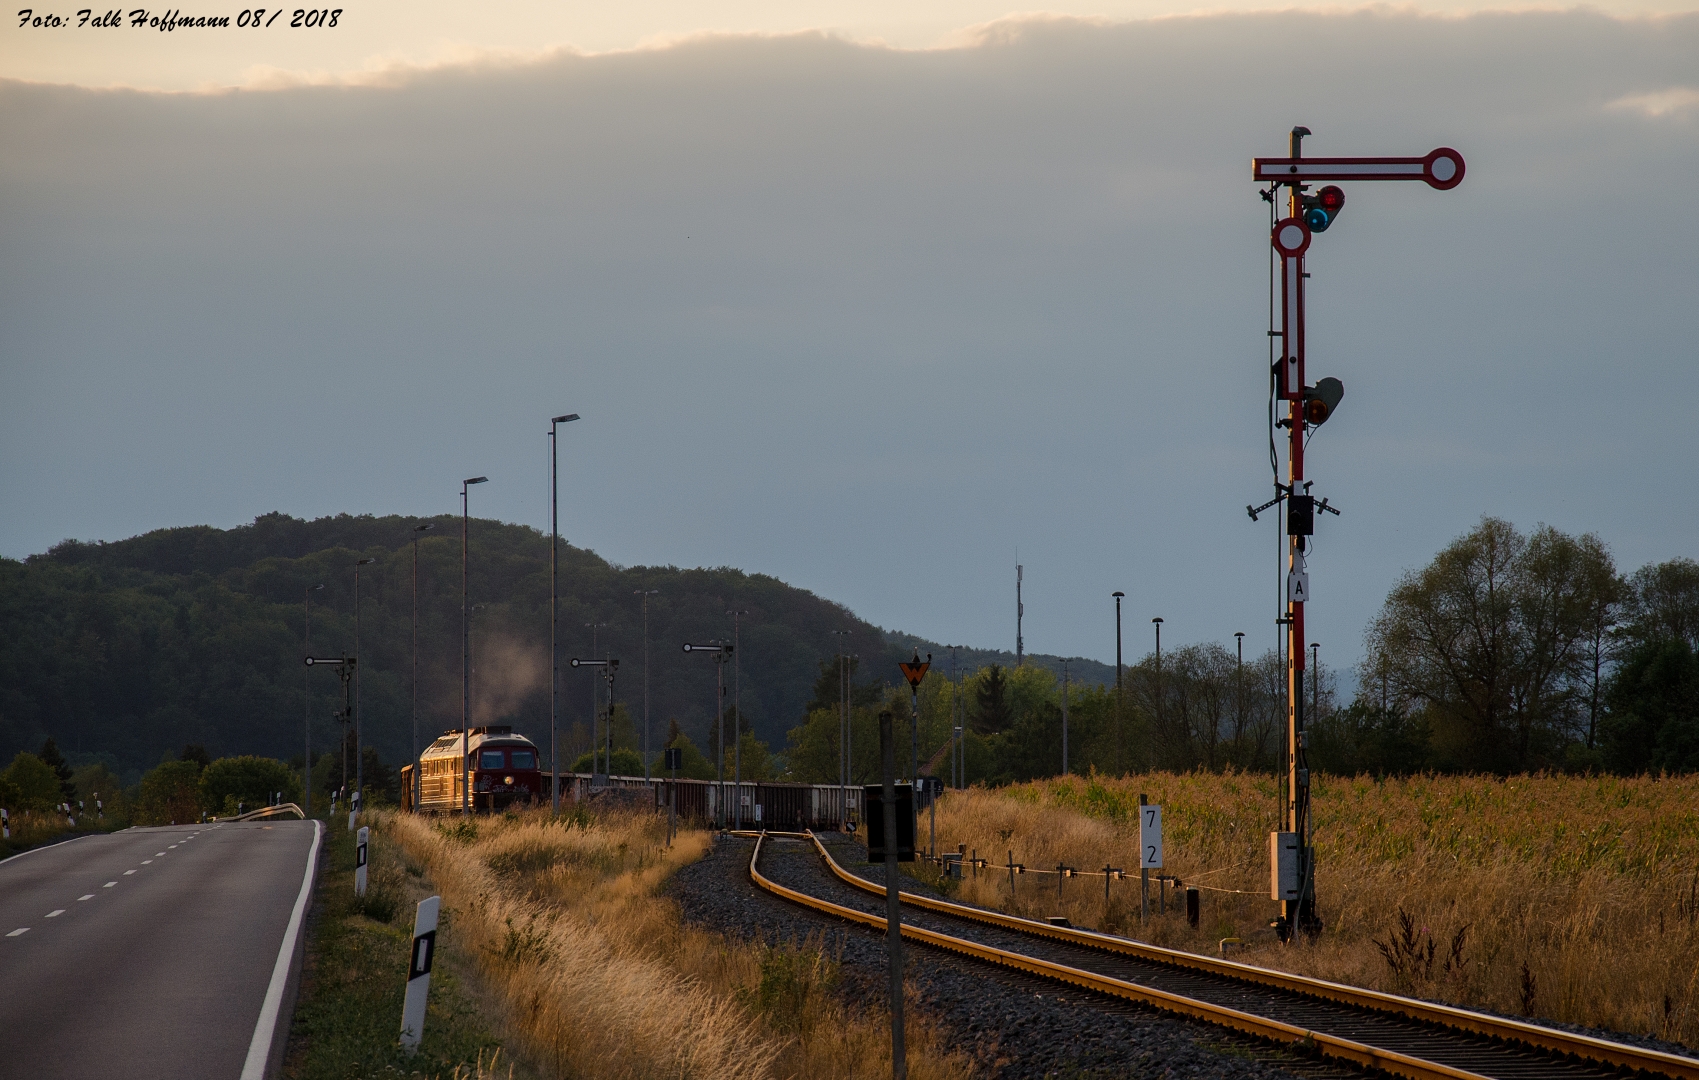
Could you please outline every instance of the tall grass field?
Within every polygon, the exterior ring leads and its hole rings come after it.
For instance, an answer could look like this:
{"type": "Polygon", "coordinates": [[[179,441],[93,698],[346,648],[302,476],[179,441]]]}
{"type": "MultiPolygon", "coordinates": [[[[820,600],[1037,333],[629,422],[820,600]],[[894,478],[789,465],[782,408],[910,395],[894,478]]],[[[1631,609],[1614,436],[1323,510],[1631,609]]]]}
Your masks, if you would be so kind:
{"type": "MultiPolygon", "coordinates": [[[[960,844],[997,865],[1012,859],[1035,869],[1069,866],[1100,871],[1107,863],[1130,871],[1104,895],[1104,879],[1021,874],[987,868],[951,886],[965,900],[1032,917],[1066,915],[1075,923],[1182,949],[1215,953],[1222,938],[1242,938],[1234,959],[1326,979],[1513,1014],[1649,1034],[1693,1046],[1699,1038],[1699,777],[1423,776],[1401,779],[1317,777],[1312,788],[1318,908],[1326,929],[1317,937],[1282,945],[1268,926],[1278,907],[1269,897],[1268,835],[1278,824],[1279,793],[1272,776],[1232,773],[1151,773],[1124,779],[1065,777],[1006,787],[945,793],[937,808],[937,847],[948,852],[960,844]],[[1163,808],[1164,873],[1201,889],[1201,925],[1188,927],[1180,894],[1170,888],[1166,915],[1158,914],[1159,884],[1151,882],[1151,916],[1141,927],[1137,811],[1141,793],[1163,808]]],[[[926,843],[929,818],[921,815],[921,843],[926,843]]]]}

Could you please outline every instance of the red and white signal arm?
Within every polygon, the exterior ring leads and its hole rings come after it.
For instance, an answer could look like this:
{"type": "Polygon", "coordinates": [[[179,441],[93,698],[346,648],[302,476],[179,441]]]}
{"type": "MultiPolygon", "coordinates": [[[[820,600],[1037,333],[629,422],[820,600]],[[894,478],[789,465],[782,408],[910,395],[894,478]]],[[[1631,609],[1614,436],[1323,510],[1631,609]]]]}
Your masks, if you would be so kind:
{"type": "Polygon", "coordinates": [[[1383,180],[1418,180],[1438,190],[1448,190],[1457,186],[1463,179],[1466,167],[1462,155],[1454,149],[1441,147],[1421,157],[1285,158],[1253,158],[1253,172],[1256,182],[1282,183],[1320,181],[1383,180]]]}

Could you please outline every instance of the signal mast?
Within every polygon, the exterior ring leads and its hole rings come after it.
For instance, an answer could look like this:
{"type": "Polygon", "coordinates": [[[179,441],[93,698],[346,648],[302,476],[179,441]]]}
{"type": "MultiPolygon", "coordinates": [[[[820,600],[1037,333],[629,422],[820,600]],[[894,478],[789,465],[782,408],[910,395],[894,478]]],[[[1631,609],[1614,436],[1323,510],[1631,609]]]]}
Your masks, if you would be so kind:
{"type": "Polygon", "coordinates": [[[1259,507],[1246,506],[1251,517],[1284,501],[1288,565],[1284,623],[1288,637],[1288,713],[1285,790],[1281,829],[1270,836],[1271,896],[1281,902],[1281,915],[1273,925],[1284,942],[1298,930],[1315,935],[1322,927],[1315,905],[1315,858],[1310,842],[1310,795],[1305,718],[1305,607],[1311,596],[1306,560],[1317,512],[1340,512],[1310,494],[1312,482],[1305,479],[1305,445],[1310,431],[1325,422],[1343,398],[1343,384],[1336,378],[1321,378],[1312,386],[1305,381],[1305,256],[1314,236],[1327,230],[1343,210],[1346,194],[1332,182],[1309,194],[1311,181],[1416,180],[1446,191],[1462,182],[1465,166],[1460,153],[1441,147],[1420,158],[1303,158],[1301,141],[1312,132],[1301,126],[1291,131],[1287,158],[1253,158],[1253,178],[1268,186],[1261,197],[1275,205],[1281,187],[1287,188],[1287,215],[1273,224],[1271,243],[1280,263],[1280,329],[1268,332],[1281,346],[1271,376],[1273,398],[1287,403],[1286,416],[1275,423],[1288,431],[1288,483],[1276,483],[1276,497],[1259,507]]]}

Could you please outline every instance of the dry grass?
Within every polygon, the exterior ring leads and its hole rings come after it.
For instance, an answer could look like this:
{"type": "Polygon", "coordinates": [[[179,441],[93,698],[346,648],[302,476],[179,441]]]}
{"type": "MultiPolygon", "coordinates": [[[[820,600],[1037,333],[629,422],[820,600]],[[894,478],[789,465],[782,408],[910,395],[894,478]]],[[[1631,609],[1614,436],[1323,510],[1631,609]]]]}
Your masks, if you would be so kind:
{"type": "MultiPolygon", "coordinates": [[[[726,939],[682,924],[675,904],[657,894],[668,874],[708,850],[707,834],[684,832],[669,851],[664,842],[664,821],[647,814],[584,815],[554,820],[538,812],[442,823],[405,815],[378,815],[377,823],[441,889],[453,934],[465,953],[479,957],[479,972],[532,1066],[542,1075],[630,1080],[817,1077],[868,1078],[890,1074],[888,1025],[881,1016],[848,1013],[834,993],[838,966],[811,941],[773,948],[726,939]]],[[[923,1022],[910,1028],[909,1071],[916,1080],[953,1080],[971,1075],[970,1065],[923,1022]]]]}
{"type": "Polygon", "coordinates": [[[1056,875],[1021,875],[1011,899],[1008,874],[986,871],[959,886],[964,899],[1034,917],[1066,913],[1074,922],[1185,949],[1214,952],[1221,937],[1244,937],[1246,961],[1358,985],[1699,1044],[1699,777],[1636,779],[1558,776],[1317,779],[1314,795],[1318,906],[1327,929],[1318,940],[1282,947],[1266,927],[1277,907],[1268,897],[1267,834],[1277,824],[1278,798],[1273,777],[1231,774],[1152,774],[1121,780],[1073,777],[998,789],[950,793],[938,805],[939,849],[962,843],[1000,864],[1010,851],[1030,867],[1130,868],[1130,881],[1114,883],[1106,905],[1102,878],[1067,880],[1058,901],[1056,875]],[[1241,892],[1203,891],[1200,929],[1191,931],[1171,890],[1167,917],[1157,917],[1156,882],[1152,883],[1152,921],[1140,931],[1135,816],[1140,792],[1164,808],[1165,870],[1191,884],[1241,892]]]}

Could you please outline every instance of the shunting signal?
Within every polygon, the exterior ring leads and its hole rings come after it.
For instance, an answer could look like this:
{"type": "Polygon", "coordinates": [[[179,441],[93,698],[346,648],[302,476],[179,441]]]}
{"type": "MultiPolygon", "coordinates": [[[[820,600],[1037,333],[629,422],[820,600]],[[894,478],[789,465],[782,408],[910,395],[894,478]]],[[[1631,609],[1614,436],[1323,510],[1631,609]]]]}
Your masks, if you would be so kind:
{"type": "Polygon", "coordinates": [[[1342,189],[1335,185],[1326,185],[1314,194],[1302,196],[1300,201],[1303,209],[1303,220],[1313,234],[1326,231],[1342,210],[1345,203],[1345,195],[1342,189]]]}

